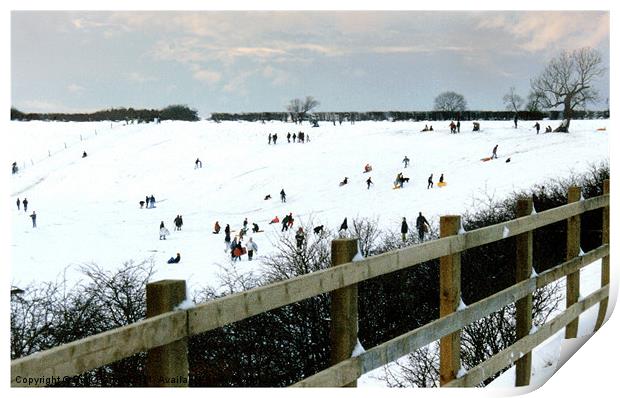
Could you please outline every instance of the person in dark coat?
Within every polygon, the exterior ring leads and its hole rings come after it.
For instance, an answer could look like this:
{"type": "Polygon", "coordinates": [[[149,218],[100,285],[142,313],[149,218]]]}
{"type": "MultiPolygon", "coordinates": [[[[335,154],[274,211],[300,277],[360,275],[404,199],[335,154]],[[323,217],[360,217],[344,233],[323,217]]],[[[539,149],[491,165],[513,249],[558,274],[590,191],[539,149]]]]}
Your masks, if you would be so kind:
{"type": "Polygon", "coordinates": [[[159,236],[160,240],[166,240],[166,236],[169,235],[169,232],[166,227],[165,229],[164,222],[162,221],[161,220],[159,232],[159,236]]]}
{"type": "Polygon", "coordinates": [[[460,129],[461,123],[460,125],[460,120],[457,120],[456,127],[456,132],[459,133],[460,133],[460,129]]]}
{"type": "Polygon", "coordinates": [[[295,143],[297,139],[297,136],[294,132],[293,137],[293,142],[295,143]]]}
{"type": "Polygon", "coordinates": [[[278,137],[277,138],[277,134],[274,134],[272,138],[273,142],[274,146],[275,145],[278,137]]]}
{"type": "Polygon", "coordinates": [[[202,168],[202,163],[198,157],[195,162],[195,169],[202,168]]]}
{"type": "Polygon", "coordinates": [[[180,215],[176,215],[178,216],[174,219],[175,229],[176,230],[180,231],[183,224],[182,218],[180,215]]]}
{"type": "Polygon", "coordinates": [[[271,132],[270,134],[269,132],[268,140],[268,144],[271,144],[272,138],[271,132]]]}
{"type": "Polygon", "coordinates": [[[444,182],[444,177],[443,172],[440,177],[439,182],[442,183],[444,182]]]}
{"type": "Polygon", "coordinates": [[[230,230],[229,224],[227,224],[225,228],[225,238],[226,250],[228,250],[231,241],[230,230]]]}
{"type": "Polygon", "coordinates": [[[20,203],[21,203],[19,198],[18,197],[16,202],[18,210],[20,210],[20,203]]]}
{"type": "Polygon", "coordinates": [[[150,202],[150,197],[147,195],[145,198],[146,209],[147,208],[149,208],[150,202]]]}
{"type": "Polygon", "coordinates": [[[419,240],[422,241],[424,240],[424,236],[427,231],[427,228],[431,226],[430,225],[426,219],[422,214],[423,213],[419,212],[419,215],[416,220],[416,227],[418,231],[419,240]]]}
{"type": "Polygon", "coordinates": [[[405,217],[403,217],[401,225],[401,233],[403,242],[406,242],[406,236],[408,232],[408,225],[405,217]]]}
{"type": "Polygon", "coordinates": [[[243,224],[243,228],[246,229],[247,229],[248,222],[247,218],[248,217],[244,218],[243,224]]]}
{"type": "Polygon", "coordinates": [[[347,219],[345,216],[343,223],[342,223],[338,232],[342,231],[343,230],[348,230],[348,226],[347,219]]]}
{"type": "Polygon", "coordinates": [[[218,221],[216,221],[214,227],[214,232],[215,234],[219,234],[219,233],[221,229],[221,228],[218,221]]]}
{"type": "Polygon", "coordinates": [[[433,188],[433,174],[431,174],[428,179],[427,189],[432,188],[433,188]]]}
{"type": "Polygon", "coordinates": [[[374,184],[371,179],[371,177],[369,177],[366,181],[367,185],[367,189],[369,189],[371,184],[374,184]]]}
{"type": "Polygon", "coordinates": [[[303,229],[300,227],[297,231],[295,237],[296,241],[297,249],[301,249],[305,238],[303,229]]]}
{"type": "Polygon", "coordinates": [[[289,227],[290,217],[291,219],[290,215],[286,215],[282,220],[282,232],[287,231],[289,227]]]}
{"type": "Polygon", "coordinates": [[[178,263],[180,262],[180,253],[177,253],[176,257],[171,257],[168,261],[167,263],[169,264],[178,263]]]}
{"type": "Polygon", "coordinates": [[[253,223],[252,232],[255,233],[259,232],[259,226],[255,223],[253,223]]]}
{"type": "Polygon", "coordinates": [[[410,159],[406,156],[405,156],[402,162],[404,163],[404,168],[407,168],[410,161],[410,159]]]}
{"type": "Polygon", "coordinates": [[[287,140],[289,144],[290,142],[291,135],[290,132],[288,132],[286,138],[287,136],[287,140]]]}
{"type": "Polygon", "coordinates": [[[516,130],[518,123],[518,114],[515,113],[514,120],[514,126],[516,130]]]}
{"type": "Polygon", "coordinates": [[[32,220],[33,228],[36,228],[36,220],[37,216],[34,210],[33,212],[30,216],[32,220]]]}
{"type": "Polygon", "coordinates": [[[498,144],[496,144],[493,149],[492,153],[492,157],[490,158],[495,159],[499,158],[497,156],[497,154],[498,144]]]}
{"type": "Polygon", "coordinates": [[[286,201],[286,194],[283,188],[280,193],[281,201],[281,202],[285,203],[286,201]]]}
{"type": "Polygon", "coordinates": [[[537,121],[536,123],[533,127],[536,129],[536,133],[539,134],[540,129],[540,125],[537,121]]]}
{"type": "Polygon", "coordinates": [[[24,198],[23,202],[22,202],[24,209],[25,212],[27,212],[28,201],[27,198],[24,198]]]}
{"type": "Polygon", "coordinates": [[[87,157],[87,155],[86,151],[84,151],[82,157],[83,158],[87,157]]]}

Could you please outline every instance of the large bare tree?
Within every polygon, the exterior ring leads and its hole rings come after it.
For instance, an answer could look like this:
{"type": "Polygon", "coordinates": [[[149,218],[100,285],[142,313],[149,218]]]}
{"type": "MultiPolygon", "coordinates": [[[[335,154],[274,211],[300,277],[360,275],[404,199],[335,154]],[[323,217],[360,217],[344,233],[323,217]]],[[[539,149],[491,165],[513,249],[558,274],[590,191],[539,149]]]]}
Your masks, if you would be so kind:
{"type": "Polygon", "coordinates": [[[295,123],[298,121],[300,122],[303,121],[307,113],[318,106],[320,103],[315,99],[311,96],[306,96],[306,98],[302,100],[297,98],[290,101],[289,105],[287,106],[287,110],[291,115],[292,118],[295,123]]]}
{"type": "Polygon", "coordinates": [[[467,104],[465,99],[463,95],[457,93],[452,91],[448,91],[440,94],[435,98],[434,103],[434,110],[439,111],[454,112],[458,112],[466,110],[467,104]]]}
{"type": "Polygon", "coordinates": [[[562,106],[565,120],[555,131],[567,132],[573,115],[573,111],[578,107],[585,107],[587,102],[596,102],[598,98],[598,92],[593,86],[593,82],[604,73],[605,69],[602,65],[602,56],[596,49],[585,47],[571,51],[564,51],[559,55],[551,60],[540,75],[531,81],[532,91],[538,95],[541,105],[547,109],[551,109],[562,106]]]}

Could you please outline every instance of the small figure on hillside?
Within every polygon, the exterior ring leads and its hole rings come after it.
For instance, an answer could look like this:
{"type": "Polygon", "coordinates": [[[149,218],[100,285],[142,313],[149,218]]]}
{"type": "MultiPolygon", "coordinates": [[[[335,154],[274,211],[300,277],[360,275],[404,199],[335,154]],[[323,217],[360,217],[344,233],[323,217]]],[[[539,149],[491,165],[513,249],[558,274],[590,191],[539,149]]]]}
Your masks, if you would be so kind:
{"type": "Polygon", "coordinates": [[[433,128],[432,124],[429,128],[429,131],[434,131],[433,128]]]}
{"type": "Polygon", "coordinates": [[[219,233],[221,229],[221,225],[220,227],[219,221],[216,221],[214,226],[214,230],[213,233],[215,234],[219,234],[219,233]]]}
{"type": "Polygon", "coordinates": [[[550,125],[548,125],[545,130],[545,134],[546,133],[552,132],[552,129],[550,125]]]}
{"type": "Polygon", "coordinates": [[[22,202],[24,210],[24,212],[27,212],[28,201],[27,198],[24,198],[24,200],[22,202]]]}
{"type": "Polygon", "coordinates": [[[265,200],[270,200],[271,199],[271,195],[269,194],[265,196],[264,199],[265,200]]]}
{"type": "Polygon", "coordinates": [[[313,229],[315,235],[316,234],[321,234],[324,230],[324,226],[322,225],[320,225],[318,226],[313,229]]]}
{"type": "Polygon", "coordinates": [[[302,249],[303,244],[305,237],[304,232],[302,227],[300,227],[297,231],[295,237],[296,241],[297,249],[302,249]]]}
{"type": "Polygon", "coordinates": [[[402,241],[405,242],[406,242],[406,236],[408,232],[408,225],[405,217],[403,217],[401,225],[401,229],[402,241]]]}
{"type": "Polygon", "coordinates": [[[141,210],[144,206],[145,202],[143,201],[139,201],[140,208],[141,210]]]}
{"type": "Polygon", "coordinates": [[[18,210],[20,210],[20,203],[21,203],[19,198],[18,197],[16,202],[18,210]]]}
{"type": "Polygon", "coordinates": [[[294,133],[293,136],[293,142],[295,143],[297,141],[298,135],[294,133]]]}
{"type": "Polygon", "coordinates": [[[459,133],[460,133],[460,129],[461,123],[460,125],[460,120],[457,120],[456,127],[456,132],[459,133]]]}
{"type": "Polygon", "coordinates": [[[180,257],[180,253],[177,253],[176,257],[172,257],[166,262],[169,264],[179,263],[181,258],[180,257]]]}
{"type": "Polygon", "coordinates": [[[283,188],[280,192],[281,202],[285,203],[286,201],[286,194],[283,188]]]}
{"type": "Polygon", "coordinates": [[[343,186],[347,184],[348,182],[348,177],[345,177],[344,180],[339,183],[339,186],[343,186]]]}
{"type": "Polygon", "coordinates": [[[242,227],[241,229],[240,227],[239,235],[238,233],[239,239],[240,241],[244,239],[243,238],[245,235],[247,231],[247,228],[242,227]]]}
{"type": "Polygon", "coordinates": [[[159,231],[159,239],[162,240],[166,240],[166,236],[170,234],[169,233],[168,229],[164,226],[164,222],[162,221],[161,220],[159,231]]]}
{"type": "Polygon", "coordinates": [[[252,231],[254,233],[256,233],[260,231],[259,228],[258,224],[254,223],[253,222],[252,231]]]}
{"type": "Polygon", "coordinates": [[[410,161],[410,160],[405,154],[405,156],[402,162],[404,163],[404,168],[407,168],[410,161]]]}
{"type": "Polygon", "coordinates": [[[248,222],[247,218],[248,217],[244,218],[243,225],[244,230],[246,227],[247,229],[248,222]]]}
{"type": "Polygon", "coordinates": [[[202,162],[198,157],[195,162],[195,169],[202,168],[202,162]]]}
{"type": "Polygon", "coordinates": [[[432,172],[428,179],[427,189],[433,188],[433,175],[432,172]]]}
{"type": "Polygon", "coordinates": [[[509,163],[511,160],[510,156],[509,158],[506,159],[505,163],[509,163]]]}
{"type": "Polygon", "coordinates": [[[429,131],[428,125],[424,125],[426,126],[421,130],[421,132],[425,132],[429,131]]]}
{"type": "Polygon", "coordinates": [[[156,203],[155,199],[153,195],[151,195],[149,199],[150,204],[150,208],[155,208],[155,203],[156,203]]]}
{"type": "Polygon", "coordinates": [[[292,211],[290,214],[289,212],[288,218],[289,216],[288,221],[288,227],[289,229],[292,228],[294,221],[294,220],[292,216],[292,211]]]}
{"type": "Polygon", "coordinates": [[[254,252],[257,252],[257,248],[258,249],[256,244],[250,236],[248,243],[246,245],[247,252],[249,261],[252,261],[253,256],[254,252]]]}
{"type": "Polygon", "coordinates": [[[277,133],[272,136],[273,144],[275,145],[277,141],[277,133]]]}
{"type": "Polygon", "coordinates": [[[540,125],[537,121],[533,127],[536,129],[536,133],[539,134],[540,129],[540,125]]]}
{"type": "Polygon", "coordinates": [[[456,123],[455,125],[454,121],[450,121],[452,122],[449,124],[450,129],[450,133],[456,133],[456,123]]]}
{"type": "Polygon", "coordinates": [[[280,222],[280,221],[277,215],[268,223],[270,224],[274,224],[274,223],[276,224],[280,222]]]}
{"type": "Polygon", "coordinates": [[[424,236],[430,226],[430,225],[426,219],[422,214],[423,213],[419,212],[419,215],[416,220],[416,227],[418,231],[419,240],[422,241],[424,240],[424,236]]]}
{"type": "Polygon", "coordinates": [[[370,189],[370,186],[373,185],[374,185],[374,184],[371,179],[371,177],[370,177],[366,180],[367,188],[368,189],[370,189]]]}
{"type": "Polygon", "coordinates": [[[175,228],[175,230],[180,231],[183,224],[182,217],[179,215],[178,214],[174,220],[175,228]]]}
{"type": "Polygon", "coordinates": [[[444,177],[443,172],[440,176],[439,183],[443,183],[444,181],[444,177]]]}
{"type": "MultiPolygon", "coordinates": [[[[305,134],[305,140],[306,142],[310,142],[310,139],[309,134],[305,134]]],[[[304,142],[304,138],[302,135],[302,142],[304,142]]]]}
{"type": "Polygon", "coordinates": [[[491,159],[496,159],[498,158],[497,153],[498,144],[496,144],[493,149],[491,159]]]}
{"type": "Polygon", "coordinates": [[[473,130],[471,131],[480,131],[480,123],[478,122],[473,122],[473,130]]]}
{"type": "Polygon", "coordinates": [[[518,125],[518,115],[519,114],[515,113],[514,120],[514,128],[516,129],[518,125]]]}
{"type": "Polygon", "coordinates": [[[18,171],[18,167],[16,162],[13,162],[12,165],[12,174],[16,174],[18,171]]]}
{"type": "Polygon", "coordinates": [[[87,151],[84,151],[82,157],[83,158],[87,157],[88,156],[86,152],[87,151]]]}
{"type": "Polygon", "coordinates": [[[272,135],[273,134],[269,133],[268,140],[268,144],[271,144],[272,140],[272,135]]]}
{"type": "Polygon", "coordinates": [[[288,132],[286,138],[287,136],[287,140],[289,144],[290,142],[291,136],[290,132],[288,132]]]}
{"type": "Polygon", "coordinates": [[[150,197],[147,195],[145,198],[146,209],[147,208],[149,208],[150,202],[150,197]]]}
{"type": "Polygon", "coordinates": [[[372,171],[372,167],[371,165],[367,163],[364,167],[364,173],[368,173],[368,172],[372,171]]]}
{"type": "Polygon", "coordinates": [[[345,217],[343,222],[342,223],[338,232],[343,231],[343,230],[346,231],[348,230],[348,227],[347,218],[345,217]]]}
{"type": "Polygon", "coordinates": [[[36,220],[37,216],[34,210],[33,212],[30,216],[30,217],[32,220],[33,228],[36,228],[36,220]]]}
{"type": "Polygon", "coordinates": [[[281,232],[287,231],[288,229],[289,217],[290,216],[286,215],[285,216],[282,220],[281,225],[282,223],[282,227],[281,232]]]}
{"type": "Polygon", "coordinates": [[[229,247],[231,241],[230,230],[229,224],[227,224],[225,228],[225,241],[226,247],[225,251],[227,251],[229,247]]]}

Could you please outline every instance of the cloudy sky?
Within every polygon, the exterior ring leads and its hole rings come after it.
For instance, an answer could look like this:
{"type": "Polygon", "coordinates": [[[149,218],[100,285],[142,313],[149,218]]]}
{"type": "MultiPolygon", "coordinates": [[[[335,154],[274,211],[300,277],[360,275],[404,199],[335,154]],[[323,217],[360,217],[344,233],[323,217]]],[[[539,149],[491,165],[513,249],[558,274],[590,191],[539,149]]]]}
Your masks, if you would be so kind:
{"type": "MultiPolygon", "coordinates": [[[[11,105],[26,112],[61,112],[90,111],[114,107],[161,108],[170,104],[187,104],[205,117],[211,112],[282,111],[291,98],[312,95],[320,101],[321,111],[376,110],[432,110],[434,96],[451,89],[464,95],[470,109],[503,110],[502,97],[512,85],[524,97],[528,94],[529,80],[542,70],[547,61],[562,50],[590,46],[601,50],[606,68],[609,64],[609,13],[594,11],[488,11],[178,11],[11,11],[11,105]]],[[[598,83],[602,101],[591,108],[605,108],[609,92],[609,78],[607,73],[598,83]]]]}

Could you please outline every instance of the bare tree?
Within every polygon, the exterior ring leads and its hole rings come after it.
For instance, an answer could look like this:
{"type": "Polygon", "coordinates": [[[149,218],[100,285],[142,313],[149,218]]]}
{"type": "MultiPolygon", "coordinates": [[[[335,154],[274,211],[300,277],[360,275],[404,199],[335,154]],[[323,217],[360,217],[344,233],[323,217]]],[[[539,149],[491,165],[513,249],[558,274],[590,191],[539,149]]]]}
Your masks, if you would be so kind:
{"type": "Polygon", "coordinates": [[[290,101],[289,105],[287,106],[287,110],[291,115],[291,117],[295,123],[302,122],[308,112],[317,107],[320,103],[315,99],[311,96],[306,96],[306,98],[302,100],[297,98],[290,101]]]}
{"type": "Polygon", "coordinates": [[[542,106],[547,109],[563,106],[564,117],[565,121],[554,131],[568,132],[569,127],[573,112],[578,106],[585,107],[587,102],[596,102],[598,98],[598,92],[593,86],[594,81],[604,73],[605,69],[602,65],[602,56],[596,49],[585,47],[570,52],[565,50],[558,56],[551,60],[540,75],[531,81],[531,88],[540,98],[542,106]]]}
{"type": "Polygon", "coordinates": [[[523,98],[517,94],[514,86],[512,86],[507,94],[503,96],[503,101],[505,105],[507,110],[517,113],[523,105],[523,98]]]}
{"type": "Polygon", "coordinates": [[[457,93],[452,91],[448,91],[440,94],[435,98],[434,103],[434,110],[438,111],[457,112],[463,111],[467,109],[467,104],[465,99],[463,95],[457,93]]]}
{"type": "Polygon", "coordinates": [[[540,112],[542,105],[541,95],[536,92],[532,91],[528,94],[527,101],[527,102],[525,106],[525,109],[530,112],[540,112]]]}

